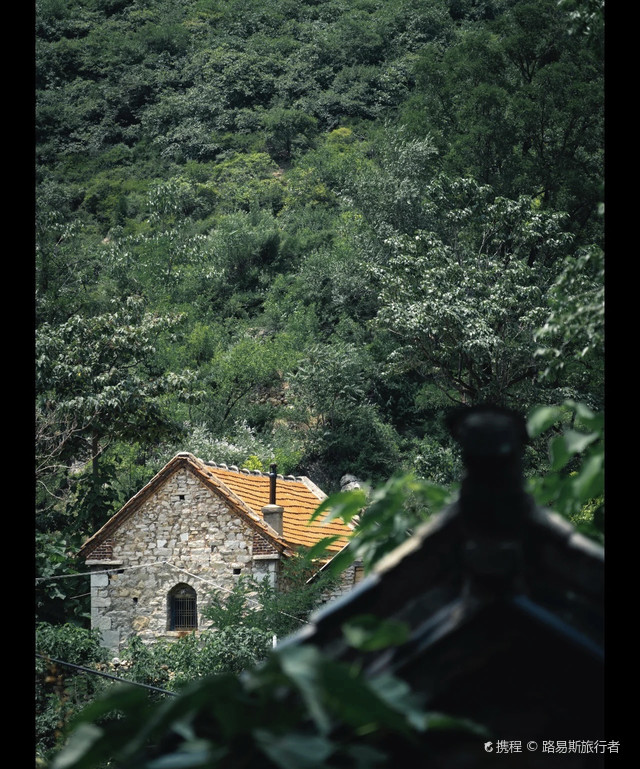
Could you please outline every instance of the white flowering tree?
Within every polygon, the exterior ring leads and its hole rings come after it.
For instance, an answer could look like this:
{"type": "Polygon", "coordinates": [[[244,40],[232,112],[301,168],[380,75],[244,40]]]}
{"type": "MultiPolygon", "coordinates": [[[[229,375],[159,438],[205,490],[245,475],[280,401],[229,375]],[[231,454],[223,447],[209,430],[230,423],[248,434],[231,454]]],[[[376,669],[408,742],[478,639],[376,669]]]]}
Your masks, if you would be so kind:
{"type": "Polygon", "coordinates": [[[548,314],[547,293],[558,271],[559,260],[570,246],[571,236],[563,231],[562,216],[542,211],[537,200],[525,196],[512,200],[493,196],[492,190],[469,179],[451,180],[439,175],[422,189],[421,202],[423,213],[420,230],[404,231],[383,220],[371,224],[369,237],[375,242],[374,261],[366,266],[378,289],[379,306],[376,321],[396,339],[396,347],[388,362],[396,372],[416,370],[429,382],[444,392],[451,401],[471,404],[486,400],[522,406],[528,402],[527,388],[539,375],[540,362],[535,356],[534,332],[543,325],[548,314]]]}
{"type": "Polygon", "coordinates": [[[75,315],[59,325],[41,324],[36,333],[36,475],[40,489],[46,491],[45,497],[57,496],[50,483],[60,484],[60,474],[66,476],[73,465],[87,463],[91,470],[90,492],[95,499],[89,505],[99,520],[106,512],[102,503],[106,484],[100,473],[100,460],[109,446],[117,441],[141,441],[149,444],[175,432],[175,420],[168,415],[164,398],[169,394],[188,394],[193,377],[190,371],[173,372],[162,369],[158,363],[157,352],[163,336],[173,332],[180,316],[156,315],[146,310],[143,299],[131,296],[112,312],[90,317],[75,315]]]}

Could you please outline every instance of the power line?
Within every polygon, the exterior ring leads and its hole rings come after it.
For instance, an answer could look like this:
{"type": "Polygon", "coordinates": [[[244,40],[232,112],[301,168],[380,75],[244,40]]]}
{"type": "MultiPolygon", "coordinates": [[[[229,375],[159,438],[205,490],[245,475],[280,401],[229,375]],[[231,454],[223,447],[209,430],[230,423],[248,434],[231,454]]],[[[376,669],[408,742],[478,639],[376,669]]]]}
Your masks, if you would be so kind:
{"type": "Polygon", "coordinates": [[[157,692],[177,697],[177,693],[150,685],[124,679],[107,673],[71,663],[66,662],[61,660],[37,653],[35,653],[35,656],[46,661],[75,669],[85,673],[95,675],[115,681],[140,687],[157,692]]]}
{"type": "MultiPolygon", "coordinates": [[[[111,574],[115,572],[121,572],[135,569],[146,568],[161,566],[168,566],[176,570],[186,574],[195,579],[202,581],[212,587],[224,592],[233,593],[233,590],[213,582],[199,575],[193,573],[168,561],[157,561],[151,563],[127,566],[120,566],[105,570],[63,575],[55,575],[47,577],[36,578],[36,583],[49,580],[60,579],[82,576],[88,576],[100,574],[111,574]]],[[[306,621],[281,610],[277,610],[277,613],[304,624],[310,624],[306,621]]],[[[259,607],[263,605],[258,601],[249,597],[245,596],[246,601],[254,604],[259,607]]]]}
{"type": "Polygon", "coordinates": [[[36,583],[53,580],[71,578],[75,577],[96,575],[103,574],[110,574],[121,571],[144,568],[147,568],[159,565],[167,564],[169,562],[163,561],[150,562],[152,563],[127,566],[128,567],[113,567],[109,569],[81,572],[70,574],[54,575],[46,577],[40,577],[35,579],[36,583]]]}

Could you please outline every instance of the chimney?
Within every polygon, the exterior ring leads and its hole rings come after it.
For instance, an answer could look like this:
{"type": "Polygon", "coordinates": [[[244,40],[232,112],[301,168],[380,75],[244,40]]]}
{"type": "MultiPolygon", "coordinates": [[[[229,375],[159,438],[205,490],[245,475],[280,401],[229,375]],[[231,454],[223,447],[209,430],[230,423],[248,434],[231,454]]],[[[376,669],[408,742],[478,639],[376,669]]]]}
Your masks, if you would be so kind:
{"type": "Polygon", "coordinates": [[[270,497],[269,504],[263,507],[262,511],[265,523],[269,524],[281,537],[283,534],[283,518],[284,508],[276,503],[276,494],[277,464],[270,464],[270,497]]]}

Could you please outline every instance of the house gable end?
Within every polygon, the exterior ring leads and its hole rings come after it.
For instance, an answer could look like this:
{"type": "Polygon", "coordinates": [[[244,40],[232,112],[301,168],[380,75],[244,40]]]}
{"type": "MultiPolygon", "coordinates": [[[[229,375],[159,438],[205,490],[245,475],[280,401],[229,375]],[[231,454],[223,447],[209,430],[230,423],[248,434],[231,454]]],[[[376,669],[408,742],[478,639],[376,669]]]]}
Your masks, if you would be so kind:
{"type": "MultiPolygon", "coordinates": [[[[253,533],[269,543],[269,550],[280,553],[290,553],[283,539],[269,526],[240,498],[193,456],[186,453],[176,455],[140,492],[135,495],[96,533],[81,548],[79,555],[87,560],[108,560],[114,558],[114,543],[119,539],[118,532],[152,500],[156,499],[179,473],[185,473],[194,478],[197,484],[208,497],[202,499],[203,503],[212,497],[220,500],[255,531],[253,533]]],[[[165,507],[186,502],[186,490],[181,492],[179,486],[171,491],[168,498],[164,500],[165,507]]],[[[185,505],[183,512],[187,513],[194,500],[189,500],[189,505],[185,505]]]]}

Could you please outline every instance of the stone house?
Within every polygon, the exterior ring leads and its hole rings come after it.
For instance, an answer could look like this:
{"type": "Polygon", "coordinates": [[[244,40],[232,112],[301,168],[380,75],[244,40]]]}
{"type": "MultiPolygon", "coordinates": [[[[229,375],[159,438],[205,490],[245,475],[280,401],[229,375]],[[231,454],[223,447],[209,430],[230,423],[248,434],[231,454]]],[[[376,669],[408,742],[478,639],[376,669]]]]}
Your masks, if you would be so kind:
{"type": "MultiPolygon", "coordinates": [[[[310,516],[327,496],[306,477],[276,475],[274,465],[270,474],[203,461],[188,453],[178,453],[96,533],[85,542],[79,553],[91,571],[91,627],[101,629],[104,645],[116,652],[135,633],[145,642],[161,639],[174,639],[202,628],[202,611],[212,590],[230,591],[241,574],[269,579],[275,587],[283,560],[294,556],[299,547],[310,547],[326,537],[337,537],[329,549],[329,556],[343,548],[352,529],[341,521],[310,523],[310,516]]],[[[342,576],[345,591],[355,581],[353,568],[342,576]]]]}

